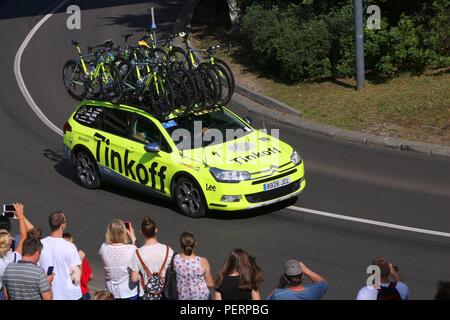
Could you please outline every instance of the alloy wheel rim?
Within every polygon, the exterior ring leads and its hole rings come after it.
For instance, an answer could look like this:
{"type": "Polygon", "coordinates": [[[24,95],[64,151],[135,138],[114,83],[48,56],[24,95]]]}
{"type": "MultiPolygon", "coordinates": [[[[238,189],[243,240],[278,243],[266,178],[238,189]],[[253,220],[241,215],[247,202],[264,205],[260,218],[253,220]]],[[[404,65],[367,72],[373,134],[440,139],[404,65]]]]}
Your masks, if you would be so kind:
{"type": "Polygon", "coordinates": [[[178,187],[177,192],[177,199],[178,203],[182,210],[186,212],[193,213],[197,212],[200,208],[201,204],[200,203],[200,195],[197,189],[193,185],[193,184],[188,182],[184,182],[178,187]]]}
{"type": "Polygon", "coordinates": [[[77,165],[77,169],[78,175],[82,183],[89,186],[93,184],[95,180],[96,176],[95,170],[92,161],[86,156],[84,155],[78,159],[77,165]]]}

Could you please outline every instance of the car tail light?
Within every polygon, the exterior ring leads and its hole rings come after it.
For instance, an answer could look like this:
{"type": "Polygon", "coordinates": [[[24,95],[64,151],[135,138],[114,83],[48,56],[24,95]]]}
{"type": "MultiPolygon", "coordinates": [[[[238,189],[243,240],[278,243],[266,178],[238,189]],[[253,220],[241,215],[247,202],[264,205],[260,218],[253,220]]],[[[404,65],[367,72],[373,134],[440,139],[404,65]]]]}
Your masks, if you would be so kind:
{"type": "Polygon", "coordinates": [[[66,132],[71,132],[72,130],[72,128],[68,122],[66,122],[63,127],[63,131],[65,135],[66,132]]]}

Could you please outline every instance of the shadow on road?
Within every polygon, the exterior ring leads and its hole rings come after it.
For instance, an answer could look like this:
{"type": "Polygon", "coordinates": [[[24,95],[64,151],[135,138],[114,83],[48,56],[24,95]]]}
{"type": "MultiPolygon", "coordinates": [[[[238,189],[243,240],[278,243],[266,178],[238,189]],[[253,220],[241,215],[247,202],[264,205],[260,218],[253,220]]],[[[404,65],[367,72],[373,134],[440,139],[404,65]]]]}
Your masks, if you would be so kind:
{"type": "MultiPolygon", "coordinates": [[[[150,27],[151,25],[150,13],[143,13],[139,14],[130,14],[118,16],[115,16],[104,18],[108,21],[103,25],[108,26],[116,26],[120,25],[138,32],[146,32],[146,28],[150,27]]],[[[166,22],[157,21],[157,34],[167,34],[172,32],[173,25],[173,21],[164,21],[166,22]]],[[[173,8],[169,7],[167,8],[163,8],[158,11],[160,15],[165,17],[169,16],[176,16],[176,10],[180,8],[176,7],[173,8]]],[[[137,34],[130,39],[136,39],[141,36],[137,34]]]]}
{"type": "MultiPolygon", "coordinates": [[[[74,0],[68,2],[56,11],[56,13],[66,13],[67,7],[71,5],[78,5],[82,11],[85,10],[97,9],[140,4],[147,4],[149,8],[152,6],[157,10],[164,10],[168,7],[173,8],[173,10],[179,10],[185,1],[178,0],[166,1],[131,0],[94,0],[96,1],[88,0],[74,0]]],[[[0,2],[0,19],[8,19],[41,15],[48,12],[49,10],[54,8],[58,2],[62,2],[62,0],[59,1],[51,0],[36,1],[35,5],[30,5],[30,0],[8,0],[0,2]]],[[[149,14],[147,14],[147,19],[149,19],[149,14]]]]}
{"type": "Polygon", "coordinates": [[[295,197],[267,206],[253,209],[236,211],[234,212],[228,212],[212,210],[206,217],[211,219],[226,220],[240,220],[249,219],[261,216],[270,214],[283,209],[290,206],[294,205],[297,201],[297,197],[295,197]]]}

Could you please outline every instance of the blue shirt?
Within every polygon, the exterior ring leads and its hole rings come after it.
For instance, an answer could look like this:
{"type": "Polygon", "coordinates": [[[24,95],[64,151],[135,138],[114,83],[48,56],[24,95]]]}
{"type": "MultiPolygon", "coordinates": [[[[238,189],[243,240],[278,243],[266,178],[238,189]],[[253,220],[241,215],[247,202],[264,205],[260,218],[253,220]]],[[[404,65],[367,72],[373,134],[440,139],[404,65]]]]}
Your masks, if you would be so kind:
{"type": "Polygon", "coordinates": [[[271,294],[267,298],[267,300],[318,300],[322,298],[325,294],[329,284],[325,281],[321,281],[319,282],[305,285],[304,290],[300,291],[294,291],[287,288],[277,289],[271,294]]]}

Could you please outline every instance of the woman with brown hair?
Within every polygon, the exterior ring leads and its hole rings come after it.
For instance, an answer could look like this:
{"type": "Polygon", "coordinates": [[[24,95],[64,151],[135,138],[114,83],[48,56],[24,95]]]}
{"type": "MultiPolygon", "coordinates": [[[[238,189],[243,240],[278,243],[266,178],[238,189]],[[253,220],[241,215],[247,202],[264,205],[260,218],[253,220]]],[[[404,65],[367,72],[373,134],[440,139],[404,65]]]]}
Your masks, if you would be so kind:
{"type": "Polygon", "coordinates": [[[259,286],[264,280],[264,276],[262,271],[256,263],[254,258],[245,251],[241,249],[234,249],[222,267],[215,281],[215,300],[260,300],[259,286]]]}
{"type": "Polygon", "coordinates": [[[174,257],[174,269],[176,273],[178,297],[179,300],[211,300],[209,287],[213,287],[214,283],[211,273],[210,265],[207,259],[196,255],[195,250],[197,243],[193,233],[187,231],[182,233],[180,237],[180,247],[182,252],[174,257]]]}

